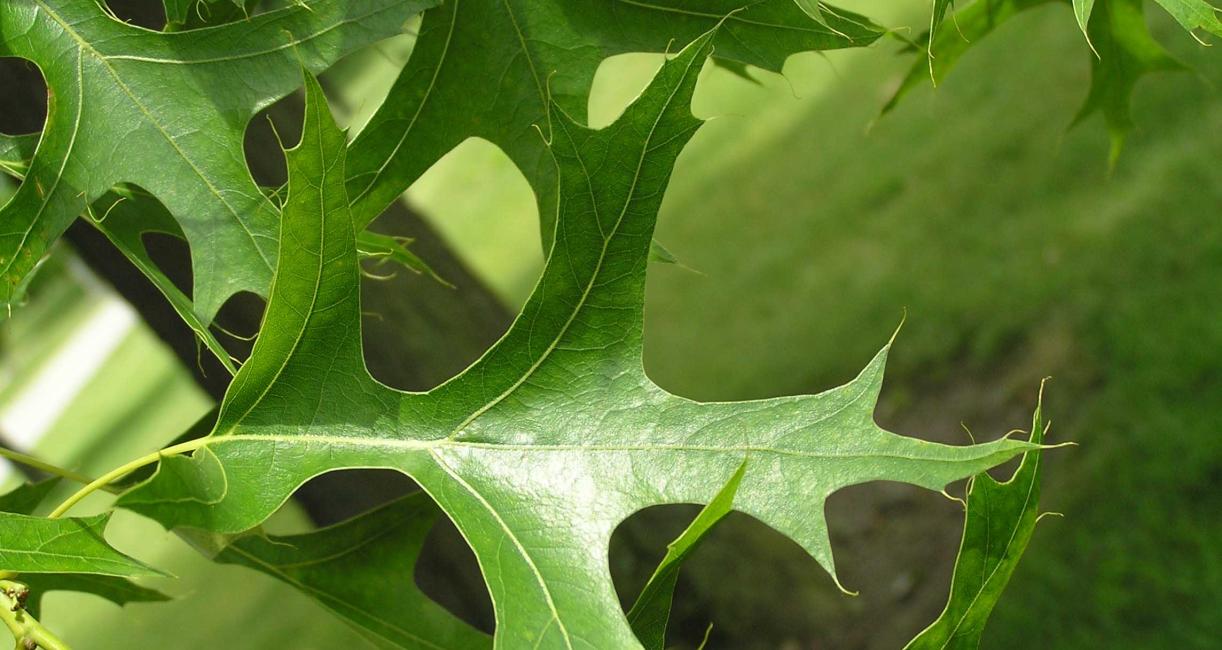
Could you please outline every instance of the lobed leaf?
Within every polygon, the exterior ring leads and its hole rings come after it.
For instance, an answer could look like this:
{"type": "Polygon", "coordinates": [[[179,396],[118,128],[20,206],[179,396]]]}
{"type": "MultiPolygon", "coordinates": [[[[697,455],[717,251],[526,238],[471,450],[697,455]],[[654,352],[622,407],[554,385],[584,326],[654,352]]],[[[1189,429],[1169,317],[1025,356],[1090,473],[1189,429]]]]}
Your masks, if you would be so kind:
{"type": "Polygon", "coordinates": [[[91,574],[126,577],[163,575],[162,573],[114,549],[104,540],[104,531],[110,515],[105,514],[82,518],[52,519],[0,511],[0,571],[26,574],[61,573],[91,574]]]}
{"type": "Polygon", "coordinates": [[[16,290],[50,245],[89,203],[120,182],[135,183],[157,196],[176,218],[192,248],[195,311],[201,322],[210,322],[223,301],[242,289],[265,295],[276,259],[277,212],[255,185],[243,160],[243,130],[253,113],[296,88],[299,65],[318,71],[357,47],[396,33],[409,15],[434,4],[435,0],[322,0],[298,4],[232,24],[174,33],[153,32],[115,20],[96,3],[76,0],[8,0],[0,4],[0,56],[18,56],[39,65],[49,89],[48,117],[25,181],[0,212],[0,302],[11,303],[16,290]]]}
{"type": "Polygon", "coordinates": [[[416,585],[413,571],[426,537],[440,511],[424,493],[415,493],[345,522],[310,533],[288,536],[249,536],[237,540],[219,553],[216,561],[250,567],[296,587],[344,620],[378,647],[413,649],[442,649],[465,650],[491,647],[491,638],[462,621],[430,599],[416,585]]]}
{"type": "Polygon", "coordinates": [[[348,160],[349,190],[358,227],[366,225],[436,161],[470,136],[487,139],[502,149],[522,171],[535,190],[539,202],[544,245],[550,245],[556,203],[555,167],[535,127],[548,130],[550,101],[569,113],[583,119],[594,74],[604,58],[626,52],[666,52],[676,43],[688,42],[725,20],[716,38],[717,57],[778,72],[788,56],[798,52],[865,46],[879,38],[884,31],[862,16],[825,5],[813,17],[791,0],[569,0],[561,3],[526,0],[451,0],[425,13],[413,53],[381,106],[355,140],[348,160]]]}
{"type": "Polygon", "coordinates": [[[826,497],[841,487],[874,480],[896,480],[934,489],[989,468],[1033,446],[1005,439],[966,448],[936,444],[885,432],[872,421],[888,348],[884,348],[852,382],[821,394],[734,403],[698,403],[666,393],[644,375],[641,359],[644,281],[655,219],[675,158],[700,125],[688,108],[699,71],[719,31],[697,38],[660,69],[653,82],[614,124],[600,131],[586,130],[553,103],[549,151],[555,163],[558,201],[552,249],[538,286],[505,336],[465,372],[428,393],[403,393],[372,380],[361,353],[356,227],[345,188],[345,139],[330,117],[317,83],[308,80],[302,143],[288,153],[289,187],[282,220],[280,260],[259,340],[228,390],[211,435],[175,450],[196,449],[190,457],[166,456],[152,478],[121,497],[118,503],[173,527],[189,526],[228,534],[250,529],[268,517],[300,485],[314,475],[348,467],[391,467],[413,477],[457,525],[477,556],[495,606],[497,647],[627,648],[639,645],[619,605],[608,571],[606,548],[614,526],[639,509],[664,503],[708,503],[745,459],[749,459],[734,505],[791,537],[835,576],[823,507],[826,497]]]}

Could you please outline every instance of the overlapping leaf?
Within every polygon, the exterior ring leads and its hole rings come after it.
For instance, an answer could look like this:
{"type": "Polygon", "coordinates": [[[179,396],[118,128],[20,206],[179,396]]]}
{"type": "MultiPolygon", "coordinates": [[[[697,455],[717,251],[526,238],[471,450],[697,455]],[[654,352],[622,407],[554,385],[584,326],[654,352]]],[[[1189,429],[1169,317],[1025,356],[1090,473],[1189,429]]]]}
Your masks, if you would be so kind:
{"type": "Polygon", "coordinates": [[[863,46],[874,42],[884,31],[860,15],[823,5],[813,18],[793,0],[571,0],[560,2],[525,0],[451,0],[425,13],[413,53],[386,99],[354,143],[349,158],[349,190],[358,227],[368,223],[438,159],[470,136],[484,138],[501,147],[525,174],[538,196],[545,244],[549,242],[555,206],[554,165],[535,128],[546,128],[550,100],[574,116],[583,116],[594,73],[606,57],[627,52],[662,52],[696,37],[726,18],[716,42],[718,58],[779,72],[787,57],[797,52],[863,46]]]}
{"type": "Polygon", "coordinates": [[[493,641],[435,603],[415,585],[414,568],[426,536],[440,512],[426,495],[418,492],[346,522],[303,535],[273,537],[245,536],[227,547],[215,558],[221,562],[245,566],[265,573],[298,588],[347,622],[379,648],[474,650],[491,646],[493,641]]]}
{"type": "Polygon", "coordinates": [[[95,594],[119,605],[135,602],[155,602],[169,600],[164,593],[135,584],[126,576],[155,574],[144,565],[120,553],[108,545],[101,536],[106,521],[103,516],[100,526],[81,520],[48,520],[29,516],[41,505],[60,480],[54,478],[35,483],[25,484],[0,497],[0,518],[10,514],[18,519],[0,521],[0,527],[16,522],[16,527],[0,534],[0,544],[12,555],[12,562],[0,561],[0,571],[11,571],[18,565],[27,567],[21,579],[29,590],[23,606],[33,617],[38,618],[42,596],[51,591],[75,591],[95,594]],[[98,558],[103,558],[104,564],[96,564],[98,558]],[[30,570],[35,566],[41,567],[41,571],[30,570]]]}
{"type": "Polygon", "coordinates": [[[239,23],[178,33],[152,32],[116,21],[95,2],[74,0],[10,0],[0,4],[0,56],[17,56],[37,63],[47,83],[50,99],[46,124],[23,185],[0,211],[0,301],[7,303],[49,245],[90,202],[121,181],[136,184],[156,195],[177,219],[192,248],[195,312],[204,323],[209,322],[225,299],[242,289],[265,295],[276,259],[277,212],[252,181],[244,161],[242,138],[247,121],[257,110],[294,89],[300,64],[317,72],[352,49],[398,32],[406,17],[433,4],[434,0],[319,0],[264,14],[239,23]]]}
{"type": "Polygon", "coordinates": [[[668,394],[646,378],[641,365],[642,309],[645,273],[657,210],[677,154],[700,125],[688,108],[696,77],[715,37],[709,32],[661,68],[652,84],[615,124],[601,131],[587,130],[553,105],[550,151],[558,171],[559,197],[554,243],[539,285],[506,335],[466,372],[428,393],[401,393],[379,384],[366,372],[362,356],[355,228],[344,188],[344,138],[329,117],[317,84],[307,83],[307,114],[302,144],[288,153],[290,180],[282,224],[281,255],[261,337],[226,395],[212,436],[174,448],[193,455],[164,457],[155,476],[120,498],[120,504],[170,525],[237,533],[259,524],[310,476],[345,467],[391,467],[412,476],[455,522],[475,552],[489,586],[497,619],[496,642],[501,647],[621,648],[637,646],[608,575],[606,548],[614,526],[637,510],[656,504],[709,501],[749,457],[734,505],[796,540],[829,571],[834,571],[823,508],[825,498],[840,487],[878,479],[902,481],[933,489],[983,470],[1031,447],[1027,442],[1003,440],[967,447],[944,446],[885,432],[872,421],[887,351],[886,347],[850,383],[822,394],[738,403],[697,403],[668,394]]]}
{"type": "MultiPolygon", "coordinates": [[[[939,617],[907,645],[904,650],[974,650],[978,648],[987,621],[1026,548],[1040,516],[1038,510],[1041,451],[1036,449],[1026,453],[1019,467],[1007,482],[998,482],[986,473],[972,478],[968,488],[964,531],[951,585],[947,606],[939,617]]],[[[1042,419],[1042,401],[1036,407],[1029,440],[1034,444],[1042,444],[1046,425],[1042,419]]]]}

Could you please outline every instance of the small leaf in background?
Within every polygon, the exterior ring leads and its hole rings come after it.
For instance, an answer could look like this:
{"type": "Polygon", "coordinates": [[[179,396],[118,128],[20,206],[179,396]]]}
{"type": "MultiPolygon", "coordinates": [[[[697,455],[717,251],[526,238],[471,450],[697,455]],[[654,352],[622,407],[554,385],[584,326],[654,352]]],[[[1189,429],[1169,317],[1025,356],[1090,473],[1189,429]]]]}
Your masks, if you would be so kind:
{"type": "Polygon", "coordinates": [[[192,248],[195,311],[202,322],[210,322],[223,302],[237,291],[267,292],[275,262],[278,215],[271,203],[261,194],[244,162],[244,127],[256,111],[297,88],[296,71],[302,64],[317,72],[358,47],[397,33],[407,17],[433,4],[433,0],[321,0],[259,15],[232,25],[164,34],[128,25],[109,17],[97,2],[73,0],[12,0],[0,3],[0,56],[20,57],[38,65],[45,78],[50,99],[46,124],[24,182],[0,212],[0,303],[10,304],[18,287],[52,244],[89,203],[120,182],[134,183],[158,197],[178,221],[192,248]]]}
{"type": "Polygon", "coordinates": [[[415,585],[415,566],[426,537],[440,513],[435,504],[424,493],[415,493],[342,523],[301,535],[263,537],[254,535],[241,538],[221,551],[216,561],[253,568],[296,587],[354,627],[379,647],[462,650],[492,647],[492,638],[468,625],[433,601],[415,585]]]}
{"type": "Polygon", "coordinates": [[[1131,97],[1135,86],[1142,77],[1153,72],[1183,70],[1184,66],[1173,58],[1151,35],[1146,24],[1142,0],[1096,0],[1088,24],[1088,37],[1098,55],[1091,60],[1091,85],[1089,94],[1074,120],[1075,125],[1098,111],[1104,116],[1111,139],[1109,163],[1114,166],[1119,157],[1125,138],[1133,126],[1130,110],[1131,97]]]}
{"type": "Polygon", "coordinates": [[[425,261],[407,248],[414,241],[410,238],[385,235],[365,230],[358,234],[356,244],[360,260],[375,260],[374,268],[380,267],[389,262],[396,264],[416,274],[424,274],[446,287],[454,288],[453,284],[440,277],[425,261]]]}
{"type": "Polygon", "coordinates": [[[746,468],[747,461],[743,462],[719,492],[715,495],[677,539],[670,543],[666,554],[628,612],[627,617],[634,632],[647,650],[661,650],[665,648],[666,635],[672,604],[674,589],[683,563],[712,529],[733,510],[733,501],[746,468]]]}
{"type": "MultiPolygon", "coordinates": [[[[1104,115],[1111,140],[1109,164],[1115,166],[1127,134],[1133,127],[1130,111],[1131,96],[1137,81],[1148,73],[1184,69],[1152,36],[1146,24],[1141,0],[1073,0],[1073,12],[1089,44],[1092,73],[1089,94],[1072,123],[1077,124],[1097,111],[1104,115]]],[[[924,36],[931,56],[928,61],[922,60],[914,63],[891,98],[884,105],[880,113],[887,114],[912,90],[931,79],[936,86],[971,47],[993,32],[997,27],[1020,12],[1047,4],[1054,0],[979,0],[954,13],[955,30],[935,30],[924,36]]],[[[1162,3],[1187,29],[1191,24],[1216,34],[1222,26],[1212,8],[1201,0],[1168,0],[1162,3]]]]}
{"type": "MultiPolygon", "coordinates": [[[[967,493],[964,531],[953,574],[948,602],[942,614],[906,646],[904,650],[974,650],[978,647],[987,621],[1028,545],[1040,515],[1038,511],[1041,450],[1037,448],[1027,452],[1009,480],[1000,483],[985,472],[970,479],[967,493]]],[[[1042,386],[1035,411],[1029,441],[1036,445],[1042,445],[1046,426],[1042,414],[1042,386]]]]}

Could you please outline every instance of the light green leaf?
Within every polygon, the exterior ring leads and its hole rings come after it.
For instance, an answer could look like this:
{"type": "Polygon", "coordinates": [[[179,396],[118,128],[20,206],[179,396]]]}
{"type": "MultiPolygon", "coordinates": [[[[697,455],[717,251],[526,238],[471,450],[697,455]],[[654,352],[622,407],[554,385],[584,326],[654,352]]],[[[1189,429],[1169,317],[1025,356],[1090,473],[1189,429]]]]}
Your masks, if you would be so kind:
{"type": "Polygon", "coordinates": [[[1206,0],[1154,0],[1161,6],[1186,30],[1191,31],[1201,29],[1217,36],[1222,36],[1222,22],[1218,15],[1219,9],[1211,4],[1206,0]]]}
{"type": "Polygon", "coordinates": [[[109,518],[108,514],[81,518],[51,519],[12,513],[0,512],[0,572],[39,574],[44,573],[79,573],[115,576],[156,576],[164,574],[114,549],[104,540],[104,531],[109,518]]]}
{"type": "Polygon", "coordinates": [[[427,393],[401,393],[376,382],[364,368],[353,217],[344,190],[344,137],[328,116],[318,86],[309,83],[303,143],[288,153],[289,191],[282,222],[281,257],[262,333],[222,403],[215,430],[209,437],[174,448],[194,455],[164,457],[155,476],[121,497],[119,503],[172,527],[187,526],[229,534],[259,525],[309,477],[345,467],[391,467],[412,476],[456,524],[477,555],[494,603],[498,646],[549,648],[638,648],[609,577],[606,549],[614,526],[639,509],[665,503],[708,503],[746,458],[750,458],[734,505],[797,541],[827,570],[835,572],[823,509],[826,496],[842,487],[874,480],[897,480],[936,490],[1032,448],[1027,442],[1003,440],[967,447],[941,445],[888,433],[871,416],[881,386],[886,346],[852,382],[821,394],[737,403],[698,403],[669,394],[648,380],[642,368],[642,317],[646,266],[656,217],[676,156],[701,124],[688,109],[696,78],[715,36],[709,32],[663,66],[652,83],[615,124],[597,132],[580,126],[555,105],[550,116],[559,201],[553,246],[538,286],[505,336],[463,374],[427,393]]]}
{"type": "MultiPolygon", "coordinates": [[[[75,591],[94,594],[121,606],[130,602],[154,602],[170,600],[168,596],[158,591],[137,585],[126,577],[81,573],[31,573],[20,578],[28,591],[23,607],[33,617],[38,618],[43,595],[51,591],[75,591]]],[[[34,483],[28,483],[7,494],[0,496],[0,513],[32,514],[61,480],[57,477],[34,483]]]]}
{"type": "MultiPolygon", "coordinates": [[[[883,115],[895,108],[901,99],[914,89],[931,82],[939,85],[963,55],[974,45],[990,34],[1000,25],[1021,11],[1044,5],[1056,0],[977,0],[954,14],[956,30],[933,30],[924,36],[929,53],[936,52],[936,56],[924,57],[914,62],[895,93],[882,109],[883,115]]],[[[936,21],[932,24],[936,28],[940,21],[936,21]]]]}
{"type": "Polygon", "coordinates": [[[357,246],[359,258],[363,260],[375,260],[374,267],[380,267],[388,263],[394,263],[416,274],[425,274],[444,286],[452,288],[455,286],[440,276],[423,260],[407,248],[414,240],[404,237],[385,235],[366,230],[357,235],[357,246]]]}
{"type": "Polygon", "coordinates": [[[156,33],[115,20],[94,2],[75,0],[9,0],[0,4],[0,55],[25,58],[40,66],[49,90],[48,118],[25,181],[0,212],[0,302],[9,303],[15,290],[51,244],[90,202],[121,181],[138,185],[158,197],[179,222],[192,248],[195,310],[201,321],[209,323],[224,300],[240,290],[267,293],[276,254],[277,212],[253,182],[243,159],[243,130],[253,113],[294,89],[300,64],[317,72],[355,48],[398,32],[405,19],[436,0],[319,0],[263,14],[237,24],[173,33],[156,33]]]}
{"type": "Polygon", "coordinates": [[[481,137],[499,146],[514,162],[534,188],[539,202],[544,244],[549,246],[556,207],[555,168],[536,127],[548,133],[550,99],[581,121],[586,113],[588,95],[596,70],[606,57],[627,52],[663,52],[694,39],[726,18],[715,44],[717,57],[779,72],[787,57],[797,52],[864,46],[874,42],[884,31],[860,15],[826,6],[812,18],[792,0],[567,0],[559,3],[530,0],[451,0],[425,13],[413,53],[384,102],[354,142],[349,157],[349,190],[358,227],[365,226],[440,158],[469,137],[481,137]]]}
{"type": "MultiPolygon", "coordinates": [[[[1080,29],[1089,43],[1090,41],[1090,36],[1088,28],[1089,21],[1093,8],[1095,0],[1072,0],[1072,5],[1075,16],[1080,29]]],[[[1093,44],[1091,46],[1093,52],[1093,44]]]]}
{"type": "Polygon", "coordinates": [[[646,650],[664,650],[674,590],[682,564],[711,530],[727,515],[732,511],[734,498],[742,479],[746,466],[745,461],[677,539],[670,543],[666,554],[627,614],[629,623],[646,650]]]}
{"type": "MultiPolygon", "coordinates": [[[[974,650],[978,648],[987,620],[1019,562],[1033,533],[1038,520],[1039,482],[1041,451],[1037,448],[1025,454],[1019,467],[1007,482],[998,482],[985,472],[972,478],[968,485],[964,530],[946,607],[940,616],[906,646],[904,650],[974,650]]],[[[1042,388],[1041,399],[1035,410],[1029,441],[1036,445],[1042,444],[1046,426],[1042,417],[1042,388]]]]}
{"type": "Polygon", "coordinates": [[[427,535],[440,511],[425,494],[416,493],[337,525],[301,535],[272,537],[246,536],[227,547],[215,558],[220,562],[245,566],[265,573],[298,588],[351,625],[380,648],[473,650],[492,647],[491,638],[466,624],[434,602],[415,585],[414,567],[427,535]]]}

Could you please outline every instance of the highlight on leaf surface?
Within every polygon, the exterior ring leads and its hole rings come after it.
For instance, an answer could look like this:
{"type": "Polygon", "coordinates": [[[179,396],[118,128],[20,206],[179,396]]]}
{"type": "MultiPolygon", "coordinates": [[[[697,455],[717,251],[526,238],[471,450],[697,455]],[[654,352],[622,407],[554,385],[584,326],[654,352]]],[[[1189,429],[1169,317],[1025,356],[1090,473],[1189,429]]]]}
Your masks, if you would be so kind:
{"type": "Polygon", "coordinates": [[[279,261],[261,335],[224,399],[210,436],[173,448],[193,455],[165,457],[152,477],[121,497],[118,504],[165,524],[233,534],[253,528],[275,511],[299,485],[315,475],[350,467],[390,467],[411,476],[453,521],[473,549],[487,582],[497,622],[494,643],[507,647],[572,648],[636,647],[640,644],[620,610],[605,556],[614,526],[639,509],[665,503],[709,503],[749,456],[733,505],[797,541],[835,576],[823,508],[826,497],[841,487],[874,480],[897,480],[936,490],[1033,448],[1026,442],[1005,439],[966,447],[936,444],[883,431],[872,420],[888,348],[884,348],[852,382],[820,394],[731,403],[698,403],[669,394],[646,378],[641,362],[644,285],[656,215],[676,157],[701,124],[688,109],[696,78],[719,32],[707,32],[664,64],[650,85],[613,125],[597,131],[582,127],[557,104],[551,104],[549,152],[555,166],[557,212],[551,251],[536,289],[509,330],[484,356],[456,378],[426,393],[397,392],[373,380],[364,367],[361,342],[355,218],[348,205],[345,139],[331,118],[317,83],[308,77],[302,143],[287,153],[289,184],[281,224],[279,261]]]}

